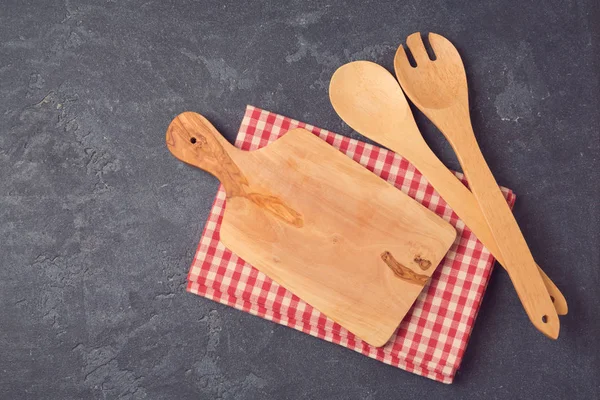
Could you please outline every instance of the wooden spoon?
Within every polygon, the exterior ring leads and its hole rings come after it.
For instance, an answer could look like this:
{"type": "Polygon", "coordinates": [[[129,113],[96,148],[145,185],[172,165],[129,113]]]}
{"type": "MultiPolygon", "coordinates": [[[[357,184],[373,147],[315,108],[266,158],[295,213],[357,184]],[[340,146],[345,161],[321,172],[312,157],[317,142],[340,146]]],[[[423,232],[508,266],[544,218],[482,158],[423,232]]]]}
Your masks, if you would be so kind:
{"type": "Polygon", "coordinates": [[[407,44],[417,64],[416,68],[411,66],[402,45],[397,51],[394,62],[396,74],[403,90],[415,105],[440,129],[452,146],[468,180],[472,191],[491,230],[503,260],[503,264],[531,321],[542,332],[554,340],[558,337],[560,326],[559,320],[526,242],[478,146],[472,127],[469,113],[466,75],[459,53],[448,40],[439,35],[430,34],[429,39],[436,56],[435,61],[430,60],[419,32],[407,37],[407,44]]]}
{"type": "MultiPolygon", "coordinates": [[[[356,131],[398,153],[411,162],[428,180],[450,206],[502,265],[503,260],[494,238],[473,194],[448,170],[427,145],[419,131],[403,93],[394,77],[382,67],[374,63],[366,61],[357,61],[342,66],[334,74],[331,80],[329,93],[332,105],[341,118],[356,131]]],[[[539,269],[559,314],[566,314],[568,309],[563,295],[550,279],[539,269]]]]}

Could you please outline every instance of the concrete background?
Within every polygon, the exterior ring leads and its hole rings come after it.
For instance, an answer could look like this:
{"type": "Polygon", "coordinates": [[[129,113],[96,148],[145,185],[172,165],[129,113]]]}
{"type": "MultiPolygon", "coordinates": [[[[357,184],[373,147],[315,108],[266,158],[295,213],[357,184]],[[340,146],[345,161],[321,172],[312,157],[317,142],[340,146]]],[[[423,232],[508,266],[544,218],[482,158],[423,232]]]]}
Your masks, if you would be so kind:
{"type": "MultiPolygon", "coordinates": [[[[2,1],[0,5],[0,399],[233,399],[556,398],[599,399],[599,292],[598,155],[599,143],[598,2],[594,0],[510,1],[404,1],[400,2],[220,1],[2,1]],[[327,86],[334,69],[353,59],[369,59],[391,68],[395,49],[411,32],[439,32],[457,44],[467,67],[475,132],[498,181],[517,192],[516,216],[538,262],[563,290],[570,304],[570,314],[561,320],[561,338],[553,343],[531,327],[505,272],[496,269],[455,384],[443,385],[382,364],[345,349],[184,292],[186,274],[217,186],[217,180],[174,159],[165,149],[164,132],[172,117],[186,109],[204,113],[232,141],[247,103],[359,138],[339,120],[328,101],[327,86]]],[[[454,169],[458,166],[447,144],[422,116],[417,120],[435,151],[454,169]]]]}

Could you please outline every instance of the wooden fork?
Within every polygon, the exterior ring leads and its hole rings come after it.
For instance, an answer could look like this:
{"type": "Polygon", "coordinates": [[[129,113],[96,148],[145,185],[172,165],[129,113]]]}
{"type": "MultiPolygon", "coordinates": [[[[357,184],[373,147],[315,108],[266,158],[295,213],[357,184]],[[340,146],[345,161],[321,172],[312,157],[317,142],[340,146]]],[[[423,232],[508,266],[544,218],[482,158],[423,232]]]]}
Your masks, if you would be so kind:
{"type": "Polygon", "coordinates": [[[436,57],[435,61],[430,60],[420,34],[416,33],[407,37],[407,44],[416,62],[416,67],[411,66],[402,44],[398,49],[394,61],[395,72],[403,90],[414,104],[437,126],[453,147],[474,195],[493,234],[504,261],[504,265],[511,279],[525,310],[534,326],[548,337],[555,339],[559,336],[560,321],[526,242],[478,146],[472,127],[469,113],[466,75],[462,61],[458,52],[451,42],[439,35],[433,33],[429,34],[429,41],[436,57]]]}

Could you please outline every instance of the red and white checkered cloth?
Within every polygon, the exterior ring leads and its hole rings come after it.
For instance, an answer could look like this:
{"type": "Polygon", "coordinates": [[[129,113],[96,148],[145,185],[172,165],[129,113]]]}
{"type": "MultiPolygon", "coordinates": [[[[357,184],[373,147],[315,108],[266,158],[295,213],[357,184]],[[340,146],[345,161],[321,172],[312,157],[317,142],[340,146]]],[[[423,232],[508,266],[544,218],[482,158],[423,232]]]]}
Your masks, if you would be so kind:
{"type": "MultiPolygon", "coordinates": [[[[219,240],[219,230],[225,206],[225,190],[220,186],[207,222],[188,276],[188,291],[346,347],[383,362],[444,383],[451,383],[459,366],[495,260],[415,168],[404,159],[393,152],[352,139],[248,105],[237,137],[236,146],[244,150],[253,150],[263,147],[293,128],[301,127],[310,131],[404,192],[452,224],[457,229],[457,239],[391,340],[383,347],[378,348],[368,345],[228,250],[219,240]]],[[[502,189],[512,207],[515,197],[509,189],[502,189]]]]}

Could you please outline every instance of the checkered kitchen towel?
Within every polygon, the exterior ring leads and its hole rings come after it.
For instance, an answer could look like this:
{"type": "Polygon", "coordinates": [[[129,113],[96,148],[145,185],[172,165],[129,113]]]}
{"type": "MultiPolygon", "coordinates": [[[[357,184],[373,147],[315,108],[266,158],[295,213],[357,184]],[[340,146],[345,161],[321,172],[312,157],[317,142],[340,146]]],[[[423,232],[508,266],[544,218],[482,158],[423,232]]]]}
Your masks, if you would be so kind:
{"type": "MultiPolygon", "coordinates": [[[[235,145],[244,150],[255,150],[275,140],[290,129],[299,127],[307,129],[450,222],[457,229],[457,239],[392,338],[384,347],[378,348],[368,345],[228,250],[219,240],[219,230],[225,206],[225,190],[220,186],[188,276],[188,291],[346,347],[383,362],[444,383],[451,383],[460,363],[495,260],[464,224],[446,204],[416,169],[403,158],[390,151],[352,139],[248,105],[235,145]]],[[[504,193],[512,207],[515,198],[511,191],[504,189],[504,193]]]]}

